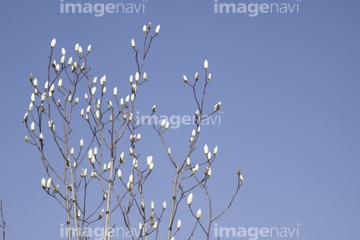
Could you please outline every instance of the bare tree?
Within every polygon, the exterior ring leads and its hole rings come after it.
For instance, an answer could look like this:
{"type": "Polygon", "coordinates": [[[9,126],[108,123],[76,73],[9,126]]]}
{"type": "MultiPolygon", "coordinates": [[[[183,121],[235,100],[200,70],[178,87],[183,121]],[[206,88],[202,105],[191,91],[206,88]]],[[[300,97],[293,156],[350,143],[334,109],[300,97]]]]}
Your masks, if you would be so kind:
{"type": "Polygon", "coordinates": [[[243,182],[243,178],[240,170],[234,176],[234,192],[222,209],[215,209],[209,189],[212,167],[218,155],[218,146],[211,152],[206,144],[203,148],[204,152],[203,160],[194,164],[190,159],[196,148],[202,122],[217,112],[221,106],[221,102],[216,103],[212,112],[205,113],[205,98],[207,88],[211,81],[211,75],[208,71],[208,60],[204,62],[204,77],[200,81],[200,74],[196,73],[193,81],[189,81],[184,74],[183,80],[191,90],[197,109],[194,115],[194,128],[191,134],[189,146],[182,159],[176,159],[172,154],[165,137],[171,125],[167,119],[162,119],[159,124],[152,124],[159,137],[166,152],[173,172],[170,208],[164,200],[160,209],[155,209],[155,204],[145,190],[152,187],[148,183],[153,171],[155,162],[152,156],[142,156],[138,144],[141,139],[140,129],[156,117],[156,104],[151,108],[144,119],[136,115],[138,91],[148,83],[148,74],[144,70],[144,65],[153,41],[159,35],[160,25],[153,32],[151,22],[143,26],[144,40],[140,48],[131,39],[131,46],[134,51],[136,72],[129,77],[128,95],[119,98],[118,87],[113,87],[112,94],[108,93],[106,76],[98,77],[92,76],[89,61],[90,45],[84,51],[79,43],[75,45],[75,57],[66,58],[68,52],[62,47],[59,63],[55,52],[56,40],[52,39],[47,70],[47,79],[40,85],[40,81],[31,74],[29,79],[33,89],[28,111],[24,116],[24,123],[28,133],[24,140],[37,148],[47,177],[42,179],[41,185],[45,192],[59,203],[66,213],[66,235],[68,239],[91,239],[91,226],[102,225],[104,230],[103,239],[108,240],[113,235],[116,225],[125,226],[128,231],[128,238],[136,239],[160,239],[160,225],[167,240],[173,240],[180,230],[182,223],[176,216],[187,207],[189,215],[186,221],[194,220],[193,227],[186,230],[190,240],[198,229],[209,239],[212,224],[230,208],[243,182]],[[192,208],[193,192],[197,189],[202,189],[202,200],[207,202],[207,209],[196,209],[192,208]],[[111,220],[115,213],[120,213],[121,219],[111,220]],[[202,216],[203,211],[207,213],[207,217],[202,216]],[[124,159],[131,158],[130,163],[124,159]],[[201,167],[204,173],[198,172],[201,167]],[[128,148],[128,152],[121,149],[128,148]]]}
{"type": "Polygon", "coordinates": [[[2,239],[5,240],[5,224],[6,226],[5,219],[3,213],[2,202],[2,198],[0,198],[0,210],[1,222],[0,227],[2,230],[2,239]]]}

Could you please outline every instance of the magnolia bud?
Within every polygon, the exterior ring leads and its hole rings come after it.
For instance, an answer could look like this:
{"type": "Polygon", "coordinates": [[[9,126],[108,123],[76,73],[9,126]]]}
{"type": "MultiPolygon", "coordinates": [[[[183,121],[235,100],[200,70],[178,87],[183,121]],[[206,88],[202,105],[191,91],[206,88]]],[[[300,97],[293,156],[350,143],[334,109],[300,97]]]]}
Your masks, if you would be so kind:
{"type": "Polygon", "coordinates": [[[217,145],[214,149],[214,155],[217,155],[218,150],[218,146],[217,145]]]}
{"type": "Polygon", "coordinates": [[[191,165],[190,158],[188,156],[186,160],[186,165],[190,167],[191,165]]]}
{"type": "Polygon", "coordinates": [[[99,219],[103,217],[104,209],[102,209],[99,214],[99,219]]]}
{"type": "Polygon", "coordinates": [[[221,105],[221,101],[217,103],[214,107],[214,111],[218,111],[220,109],[221,105]]]}
{"type": "Polygon", "coordinates": [[[36,87],[37,87],[38,83],[38,81],[36,77],[33,81],[33,86],[36,87]]]}
{"type": "Polygon", "coordinates": [[[96,178],[97,176],[96,170],[94,168],[91,173],[91,178],[96,178]]]}
{"type": "Polygon", "coordinates": [[[68,61],[68,64],[69,66],[73,64],[72,63],[73,60],[71,56],[68,61]]]}
{"type": "Polygon", "coordinates": [[[51,44],[51,48],[54,48],[56,44],[56,39],[54,39],[56,38],[52,39],[51,44]]]}
{"type": "Polygon", "coordinates": [[[156,105],[153,105],[152,112],[155,113],[156,111],[156,105]]]}
{"type": "Polygon", "coordinates": [[[41,181],[42,188],[44,188],[45,189],[47,185],[46,182],[46,181],[43,177],[41,181]]]}
{"type": "Polygon", "coordinates": [[[193,174],[197,172],[199,168],[199,164],[196,164],[194,168],[193,167],[192,172],[193,174]]]}
{"type": "Polygon", "coordinates": [[[208,76],[208,81],[212,80],[211,79],[211,73],[209,73],[208,76]]]}
{"type": "Polygon", "coordinates": [[[197,71],[195,74],[195,80],[198,81],[199,77],[199,75],[197,71]]]}
{"type": "Polygon", "coordinates": [[[207,144],[205,144],[204,147],[204,154],[207,155],[209,151],[208,148],[207,144]]]}
{"type": "Polygon", "coordinates": [[[49,189],[50,189],[52,181],[51,177],[47,180],[46,184],[46,188],[49,189]]]}
{"type": "Polygon", "coordinates": [[[130,174],[128,182],[129,181],[131,184],[133,181],[133,174],[130,174]]]}
{"type": "Polygon", "coordinates": [[[147,26],[145,24],[143,27],[143,31],[146,35],[147,33],[147,26]]]}
{"type": "Polygon", "coordinates": [[[196,216],[197,220],[198,218],[199,220],[202,214],[202,212],[200,208],[197,212],[196,216]]]}
{"type": "Polygon", "coordinates": [[[83,51],[81,46],[79,44],[78,51],[81,55],[83,51]]]}
{"type": "Polygon", "coordinates": [[[92,47],[90,43],[87,48],[87,52],[90,52],[91,51],[91,47],[92,47]]]}
{"type": "Polygon", "coordinates": [[[131,41],[131,47],[135,49],[135,40],[133,38],[131,41]]]}
{"type": "Polygon", "coordinates": [[[114,87],[113,91],[113,95],[116,96],[117,96],[118,91],[117,87],[114,87]]]}
{"type": "Polygon", "coordinates": [[[62,79],[59,79],[58,82],[58,88],[62,88],[62,79]]]}
{"type": "Polygon", "coordinates": [[[181,227],[181,222],[180,218],[177,222],[177,228],[180,229],[181,227]]]}
{"type": "Polygon", "coordinates": [[[188,81],[188,80],[186,75],[183,75],[183,80],[186,84],[188,81]]]}
{"type": "Polygon", "coordinates": [[[204,69],[207,70],[208,70],[208,61],[206,59],[204,62],[204,69]]]}
{"type": "Polygon", "coordinates": [[[33,121],[30,126],[30,129],[33,133],[35,129],[35,124],[33,121]]]}
{"type": "Polygon", "coordinates": [[[140,78],[140,76],[139,72],[136,72],[135,77],[136,82],[138,82],[140,78]]]}
{"type": "Polygon", "coordinates": [[[152,156],[148,156],[147,159],[147,165],[149,166],[152,162],[153,161],[153,157],[152,156]]]}
{"type": "Polygon", "coordinates": [[[123,178],[122,177],[122,173],[120,169],[118,169],[117,174],[119,179],[123,178]]]}
{"type": "Polygon", "coordinates": [[[64,54],[61,58],[60,63],[63,64],[65,63],[65,56],[64,54]]]}
{"type": "Polygon", "coordinates": [[[96,86],[94,86],[91,90],[91,95],[94,95],[96,91],[96,86]]]}
{"type": "Polygon", "coordinates": [[[158,25],[155,30],[155,33],[158,34],[159,34],[160,29],[160,25],[158,25]]]}
{"type": "Polygon", "coordinates": [[[204,172],[207,177],[210,177],[211,175],[211,169],[212,168],[208,167],[204,170],[206,171],[204,172]]]}
{"type": "Polygon", "coordinates": [[[62,48],[61,51],[62,55],[66,55],[66,51],[65,48],[62,48]]]}
{"type": "Polygon", "coordinates": [[[166,209],[166,205],[167,205],[165,200],[164,202],[163,200],[162,207],[164,209],[166,209]]]}
{"type": "Polygon", "coordinates": [[[83,147],[84,141],[82,138],[80,141],[80,148],[82,148],[83,147]]]}
{"type": "Polygon", "coordinates": [[[143,80],[146,81],[147,81],[148,77],[146,72],[144,72],[143,76],[143,80]]]}
{"type": "Polygon", "coordinates": [[[104,75],[100,80],[100,85],[103,86],[104,86],[104,85],[106,81],[106,75],[104,75]]]}
{"type": "Polygon", "coordinates": [[[190,206],[193,200],[193,195],[191,192],[187,199],[187,204],[190,206]]]}
{"type": "Polygon", "coordinates": [[[151,201],[151,209],[154,210],[154,203],[155,202],[151,201]]]}
{"type": "Polygon", "coordinates": [[[124,161],[124,153],[123,151],[120,155],[120,163],[124,163],[125,159],[124,161]]]}

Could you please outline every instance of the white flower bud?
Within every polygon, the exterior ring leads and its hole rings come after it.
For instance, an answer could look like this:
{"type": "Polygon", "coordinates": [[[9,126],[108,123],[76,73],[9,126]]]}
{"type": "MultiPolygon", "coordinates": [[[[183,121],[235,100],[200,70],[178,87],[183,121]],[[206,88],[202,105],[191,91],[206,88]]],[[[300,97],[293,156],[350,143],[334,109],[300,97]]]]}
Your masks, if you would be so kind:
{"type": "Polygon", "coordinates": [[[45,189],[47,185],[46,182],[45,178],[42,178],[41,182],[42,188],[44,188],[45,189]]]}
{"type": "Polygon", "coordinates": [[[206,143],[204,146],[204,154],[207,155],[209,151],[208,146],[206,143]]]}
{"type": "Polygon", "coordinates": [[[56,38],[52,39],[51,44],[51,48],[54,48],[56,44],[56,39],[54,39],[56,38]]]}
{"type": "Polygon", "coordinates": [[[103,217],[104,209],[102,209],[99,214],[99,219],[101,219],[103,217]]]}
{"type": "Polygon", "coordinates": [[[124,163],[125,159],[124,161],[124,153],[123,151],[120,155],[120,160],[119,158],[120,162],[120,163],[124,163]]]}
{"type": "Polygon", "coordinates": [[[38,81],[36,77],[33,81],[33,86],[36,87],[37,87],[38,83],[38,81]]]}
{"type": "Polygon", "coordinates": [[[47,180],[46,184],[46,188],[48,189],[52,188],[51,187],[52,180],[51,177],[47,180]]]}
{"type": "Polygon", "coordinates": [[[183,79],[184,83],[187,83],[188,81],[187,76],[185,75],[183,75],[183,79]]]}
{"type": "Polygon", "coordinates": [[[153,113],[157,112],[156,111],[156,105],[153,105],[152,110],[153,113]]]}
{"type": "Polygon", "coordinates": [[[143,80],[146,81],[147,81],[148,77],[146,72],[144,72],[143,76],[143,80]]]}
{"type": "Polygon", "coordinates": [[[104,85],[106,81],[106,75],[102,75],[104,76],[100,79],[100,85],[103,86],[104,86],[104,85]]]}
{"type": "Polygon", "coordinates": [[[180,218],[177,222],[177,228],[180,229],[181,227],[181,222],[180,218]]]}
{"type": "Polygon", "coordinates": [[[131,41],[131,47],[135,49],[135,40],[133,38],[131,41]]]}
{"type": "Polygon", "coordinates": [[[197,220],[198,218],[199,220],[202,214],[202,212],[200,208],[197,212],[196,216],[197,220]]]}
{"type": "Polygon", "coordinates": [[[187,199],[187,204],[190,206],[193,200],[193,195],[194,194],[190,193],[187,199]]]}
{"type": "Polygon", "coordinates": [[[82,54],[83,51],[81,46],[79,44],[78,50],[79,54],[82,54]]]}
{"type": "Polygon", "coordinates": [[[196,164],[194,168],[193,167],[192,172],[193,174],[197,172],[199,168],[199,164],[196,164]]]}
{"type": "Polygon", "coordinates": [[[206,59],[204,62],[204,69],[207,70],[208,70],[208,61],[206,59]]]}
{"type": "Polygon", "coordinates": [[[74,148],[71,148],[70,153],[72,155],[74,155],[74,148]]]}
{"type": "Polygon", "coordinates": [[[154,167],[154,163],[150,163],[149,168],[150,171],[152,171],[154,167]]]}
{"type": "Polygon", "coordinates": [[[94,95],[96,91],[96,86],[94,86],[91,90],[91,95],[94,95]]]}
{"type": "Polygon", "coordinates": [[[154,210],[154,203],[155,202],[151,201],[151,209],[154,210]]]}
{"type": "Polygon", "coordinates": [[[91,50],[91,46],[92,47],[90,43],[87,48],[87,49],[88,54],[91,50]]]}
{"type": "Polygon", "coordinates": [[[164,202],[163,200],[162,207],[164,209],[166,209],[166,205],[167,205],[165,200],[164,202]]]}
{"type": "Polygon", "coordinates": [[[97,176],[96,170],[94,169],[93,169],[90,176],[92,177],[90,178],[96,178],[97,176]]]}
{"type": "Polygon", "coordinates": [[[191,162],[189,157],[187,157],[186,161],[186,165],[190,167],[191,166],[191,162]]]}
{"type": "Polygon", "coordinates": [[[210,160],[212,156],[210,152],[208,152],[207,155],[206,155],[208,160],[210,160]]]}
{"type": "Polygon", "coordinates": [[[210,72],[208,75],[208,81],[210,81],[212,77],[210,72]]]}
{"type": "Polygon", "coordinates": [[[35,129],[35,124],[33,121],[30,126],[30,129],[33,133],[35,129]]]}
{"type": "Polygon", "coordinates": [[[143,27],[143,31],[146,35],[147,33],[147,26],[145,24],[143,27]]]}
{"type": "Polygon", "coordinates": [[[221,105],[221,101],[217,103],[214,107],[214,111],[218,111],[220,109],[221,105]]]}
{"type": "Polygon", "coordinates": [[[60,63],[63,64],[65,63],[65,56],[64,54],[61,58],[60,63]]]}
{"type": "Polygon", "coordinates": [[[61,51],[62,55],[66,55],[66,51],[65,48],[62,48],[61,51]]]}
{"type": "Polygon", "coordinates": [[[63,82],[62,84],[62,79],[59,79],[58,82],[58,88],[62,88],[63,82]]]}
{"type": "Polygon", "coordinates": [[[218,150],[218,146],[217,145],[214,149],[214,155],[217,155],[218,150]]]}
{"type": "Polygon", "coordinates": [[[199,77],[199,75],[197,71],[195,74],[195,80],[198,81],[199,77]]]}
{"type": "Polygon", "coordinates": [[[89,149],[88,154],[88,158],[90,161],[93,156],[93,150],[91,149],[89,149]]]}
{"type": "Polygon", "coordinates": [[[113,91],[113,95],[116,96],[117,96],[118,91],[117,87],[114,87],[113,91]]]}
{"type": "Polygon", "coordinates": [[[160,29],[160,25],[158,25],[155,30],[155,33],[158,34],[159,34],[160,29]]]}
{"type": "Polygon", "coordinates": [[[73,59],[71,56],[68,61],[68,66],[72,65],[73,59]]]}
{"type": "Polygon", "coordinates": [[[130,174],[128,182],[129,181],[131,183],[133,183],[133,174],[130,174]]]}
{"type": "Polygon", "coordinates": [[[33,104],[34,103],[30,102],[29,107],[29,111],[32,112],[33,108],[33,104]]]}
{"type": "Polygon", "coordinates": [[[138,167],[138,161],[135,157],[133,160],[133,166],[136,170],[138,167]]]}
{"type": "Polygon", "coordinates": [[[152,156],[148,156],[147,159],[147,165],[149,166],[152,162],[153,161],[153,157],[152,156]]]}
{"type": "Polygon", "coordinates": [[[31,97],[31,102],[35,102],[35,95],[36,94],[32,93],[30,99],[31,97]]]}
{"type": "Polygon", "coordinates": [[[84,141],[82,138],[80,141],[80,148],[82,148],[83,147],[84,141]]]}
{"type": "Polygon", "coordinates": [[[140,78],[140,76],[139,72],[136,72],[135,77],[135,81],[138,82],[140,78]]]}
{"type": "Polygon", "coordinates": [[[122,173],[120,169],[118,169],[117,174],[118,178],[121,179],[122,177],[122,173]]]}

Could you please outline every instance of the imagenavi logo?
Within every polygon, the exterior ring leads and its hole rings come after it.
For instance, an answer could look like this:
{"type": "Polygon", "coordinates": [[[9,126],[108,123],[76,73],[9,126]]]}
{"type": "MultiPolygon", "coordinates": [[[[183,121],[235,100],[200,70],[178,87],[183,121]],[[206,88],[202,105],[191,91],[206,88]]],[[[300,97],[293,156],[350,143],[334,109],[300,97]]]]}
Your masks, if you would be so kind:
{"type": "Polygon", "coordinates": [[[226,2],[222,0],[214,0],[214,13],[219,14],[244,14],[250,17],[255,17],[260,15],[258,14],[292,14],[300,12],[300,6],[301,0],[288,0],[292,2],[290,3],[250,3],[242,3],[226,2]]]}
{"type": "Polygon", "coordinates": [[[132,1],[119,3],[111,3],[88,2],[80,3],[68,2],[64,0],[60,0],[60,13],[67,14],[71,13],[74,14],[92,14],[96,17],[101,17],[107,14],[136,14],[145,13],[145,5],[147,0],[132,1]]]}

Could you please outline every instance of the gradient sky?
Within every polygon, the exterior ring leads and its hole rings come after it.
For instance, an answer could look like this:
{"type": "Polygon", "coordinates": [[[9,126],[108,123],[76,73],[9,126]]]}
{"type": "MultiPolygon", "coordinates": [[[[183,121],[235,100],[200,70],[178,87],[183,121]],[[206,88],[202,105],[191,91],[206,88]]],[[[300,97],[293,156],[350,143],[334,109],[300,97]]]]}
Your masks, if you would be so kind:
{"type": "MultiPolygon", "coordinates": [[[[360,60],[360,2],[356,0],[335,1],[254,0],[230,1],[226,3],[275,3],[298,4],[299,12],[290,14],[260,13],[255,18],[243,13],[214,14],[214,1],[197,0],[167,1],[120,1],[145,5],[144,12],[136,14],[106,13],[101,18],[91,14],[61,14],[59,0],[35,1],[2,0],[0,4],[1,59],[0,57],[2,91],[1,144],[0,195],[3,199],[8,239],[59,239],[59,228],[65,217],[58,204],[44,193],[40,186],[40,180],[45,175],[37,150],[22,140],[27,133],[22,123],[22,118],[28,107],[32,90],[27,78],[31,72],[41,81],[45,79],[48,53],[51,39],[57,38],[57,52],[64,46],[70,53],[77,42],[84,47],[91,43],[93,48],[90,58],[94,75],[106,74],[110,85],[128,81],[128,76],[136,71],[129,39],[135,38],[139,43],[143,37],[142,26],[150,21],[155,25],[161,24],[161,31],[153,45],[146,67],[150,79],[144,91],[144,108],[157,104],[160,114],[192,114],[196,107],[190,102],[191,92],[182,82],[183,73],[190,78],[198,71],[203,74],[203,60],[208,59],[213,78],[208,93],[208,110],[221,100],[221,125],[204,127],[199,149],[206,143],[212,148],[219,144],[219,159],[212,173],[223,177],[212,183],[214,198],[219,200],[233,192],[235,170],[241,166],[245,182],[231,210],[217,222],[218,226],[231,227],[299,227],[300,237],[287,239],[320,240],[359,239],[360,211],[360,153],[360,97],[359,92],[360,60]]],[[[191,127],[182,126],[167,133],[173,153],[180,156],[191,134],[191,127]]],[[[162,180],[167,170],[160,162],[167,157],[161,148],[154,148],[155,165],[158,170],[156,177],[162,180]]],[[[149,127],[146,132],[155,146],[161,142],[149,127]]],[[[89,3],[119,3],[119,0],[88,0],[89,3]]],[[[166,191],[157,193],[162,196],[156,204],[160,207],[161,199],[170,199],[166,191]]],[[[149,153],[153,146],[143,146],[149,153]]],[[[85,3],[80,0],[74,0],[73,3],[85,3]]]]}

